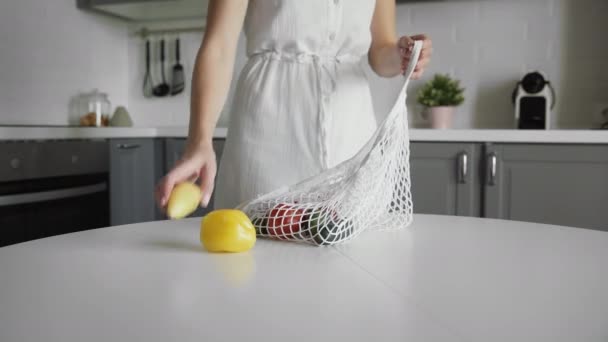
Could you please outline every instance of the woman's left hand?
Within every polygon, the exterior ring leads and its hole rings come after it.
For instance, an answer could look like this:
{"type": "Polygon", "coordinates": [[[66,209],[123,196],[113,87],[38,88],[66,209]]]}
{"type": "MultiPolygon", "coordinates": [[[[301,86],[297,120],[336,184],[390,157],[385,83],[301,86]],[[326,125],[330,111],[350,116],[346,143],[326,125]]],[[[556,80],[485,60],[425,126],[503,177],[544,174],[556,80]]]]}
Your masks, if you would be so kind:
{"type": "Polygon", "coordinates": [[[398,47],[401,58],[401,74],[405,73],[407,67],[412,53],[415,41],[422,41],[423,45],[418,62],[412,75],[412,79],[419,79],[423,74],[430,61],[433,50],[431,38],[423,34],[401,37],[398,41],[398,47]]]}

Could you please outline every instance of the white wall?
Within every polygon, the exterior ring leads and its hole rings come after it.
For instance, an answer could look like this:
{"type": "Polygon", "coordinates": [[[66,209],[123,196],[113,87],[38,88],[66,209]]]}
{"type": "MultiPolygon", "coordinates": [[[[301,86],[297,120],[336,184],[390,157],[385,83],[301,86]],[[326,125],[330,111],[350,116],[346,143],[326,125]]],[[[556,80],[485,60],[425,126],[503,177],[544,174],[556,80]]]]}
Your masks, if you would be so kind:
{"type": "MultiPolygon", "coordinates": [[[[168,60],[165,64],[166,76],[170,79],[171,69],[175,63],[175,53],[174,46],[176,37],[180,37],[181,63],[184,68],[186,88],[184,92],[174,97],[155,98],[144,98],[143,93],[143,79],[145,72],[145,40],[135,35],[129,36],[129,74],[128,81],[129,103],[129,111],[133,118],[136,125],[141,126],[169,126],[184,125],[188,124],[190,105],[190,86],[194,61],[202,39],[202,33],[183,33],[178,35],[172,34],[150,37],[152,54],[152,78],[155,85],[161,81],[159,55],[160,47],[159,43],[162,38],[166,39],[168,60]]],[[[194,27],[203,26],[201,22],[192,20],[184,21],[146,25],[147,28],[158,29],[181,27],[194,27]]],[[[235,65],[235,77],[246,63],[244,37],[241,37],[238,47],[237,58],[235,65]]],[[[226,114],[221,116],[218,125],[226,126],[236,82],[232,82],[230,93],[223,112],[226,114]]],[[[140,29],[142,25],[133,25],[129,30],[134,33],[140,29]]]]}
{"type": "Polygon", "coordinates": [[[0,124],[66,125],[68,121],[68,105],[71,97],[80,92],[97,88],[108,93],[113,104],[126,104],[128,100],[127,92],[128,74],[126,25],[119,21],[83,12],[77,9],[74,0],[56,0],[52,1],[30,0],[1,0],[0,5],[0,124]]]}
{"type": "MultiPolygon", "coordinates": [[[[469,127],[490,128],[509,127],[512,121],[511,90],[526,70],[543,69],[558,91],[558,125],[562,127],[588,127],[600,121],[598,113],[608,102],[608,47],[605,36],[608,31],[608,0],[471,0],[432,3],[415,3],[398,6],[398,29],[401,34],[430,33],[435,43],[435,54],[425,79],[413,84],[410,99],[413,126],[424,125],[417,114],[419,109],[415,102],[415,89],[435,73],[449,73],[461,79],[466,89],[467,102],[458,110],[455,126],[461,128],[469,127]]],[[[185,93],[174,98],[144,99],[141,92],[144,62],[144,41],[128,33],[136,28],[116,20],[78,10],[73,0],[40,1],[36,0],[0,1],[0,124],[67,124],[69,97],[95,87],[108,92],[113,105],[127,105],[137,126],[170,126],[187,124],[189,109],[189,86],[192,64],[202,36],[198,33],[181,34],[187,88],[185,93]]],[[[380,118],[394,97],[398,80],[383,80],[373,77],[372,85],[376,107],[380,118]]],[[[245,62],[242,38],[235,72],[239,71],[245,62]]],[[[228,116],[224,114],[219,124],[225,125],[228,116]]],[[[229,112],[229,102],[225,112],[229,112]]]]}
{"type": "MultiPolygon", "coordinates": [[[[423,80],[413,83],[409,98],[412,126],[426,125],[418,114],[420,109],[415,100],[415,90],[435,73],[448,73],[460,79],[466,90],[466,103],[459,108],[455,123],[456,128],[510,128],[513,122],[513,109],[510,99],[511,91],[526,72],[540,70],[546,73],[558,92],[558,105],[555,117],[557,127],[589,127],[601,119],[596,114],[603,105],[608,105],[608,44],[602,44],[608,31],[608,0],[471,0],[406,4],[397,6],[398,30],[401,34],[427,33],[434,39],[435,52],[432,64],[423,80]]],[[[145,100],[141,95],[142,56],[143,42],[133,38],[130,42],[130,106],[140,124],[179,125],[188,123],[188,95],[168,100],[145,100]]],[[[379,119],[392,104],[399,80],[377,79],[367,67],[371,80],[376,109],[379,119]]],[[[201,39],[201,34],[183,35],[189,59],[186,70],[191,73],[191,64],[201,39]]],[[[242,43],[240,49],[241,54],[236,67],[237,73],[244,63],[242,43]]],[[[228,117],[224,114],[221,123],[225,123],[228,117]]]]}
{"type": "MultiPolygon", "coordinates": [[[[398,8],[398,30],[404,34],[423,32],[430,34],[434,41],[435,51],[433,61],[423,81],[427,80],[435,73],[447,73],[460,79],[466,90],[466,101],[458,110],[454,125],[459,128],[477,127],[482,128],[509,128],[513,123],[513,109],[510,99],[512,89],[525,72],[540,70],[546,74],[557,91],[558,103],[554,120],[557,127],[568,128],[588,128],[600,121],[599,108],[608,107],[608,45],[605,36],[608,31],[608,0],[489,0],[407,4],[398,8]]],[[[382,110],[393,93],[382,90],[384,82],[376,79],[374,83],[377,97],[377,108],[382,110]]],[[[413,90],[409,100],[412,115],[411,120],[415,126],[424,126],[424,122],[419,118],[420,108],[416,103],[413,90]]],[[[412,85],[414,90],[420,86],[421,82],[412,85]]]]}

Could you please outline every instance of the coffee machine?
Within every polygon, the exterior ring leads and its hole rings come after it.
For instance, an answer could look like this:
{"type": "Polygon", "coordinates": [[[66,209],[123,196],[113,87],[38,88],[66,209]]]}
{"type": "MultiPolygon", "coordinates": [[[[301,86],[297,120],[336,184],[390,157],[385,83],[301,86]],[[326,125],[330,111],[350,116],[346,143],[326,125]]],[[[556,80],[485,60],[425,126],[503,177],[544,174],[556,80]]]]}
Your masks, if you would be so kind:
{"type": "Polygon", "coordinates": [[[555,92],[549,81],[545,78],[541,72],[536,71],[526,74],[524,77],[517,85],[512,94],[512,100],[515,106],[515,118],[516,128],[521,129],[550,129],[552,110],[556,103],[555,92]]]}

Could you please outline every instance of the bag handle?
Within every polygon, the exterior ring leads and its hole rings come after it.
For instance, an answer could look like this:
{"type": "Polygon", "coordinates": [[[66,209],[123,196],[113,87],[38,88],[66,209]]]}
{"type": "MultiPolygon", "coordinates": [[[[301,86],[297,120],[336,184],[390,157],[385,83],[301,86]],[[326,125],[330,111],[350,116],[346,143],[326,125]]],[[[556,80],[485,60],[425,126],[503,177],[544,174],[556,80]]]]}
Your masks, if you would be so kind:
{"type": "Polygon", "coordinates": [[[420,57],[423,45],[423,41],[417,40],[418,41],[414,41],[414,45],[412,51],[412,52],[408,66],[405,73],[404,72],[404,77],[409,81],[414,71],[420,57]]]}

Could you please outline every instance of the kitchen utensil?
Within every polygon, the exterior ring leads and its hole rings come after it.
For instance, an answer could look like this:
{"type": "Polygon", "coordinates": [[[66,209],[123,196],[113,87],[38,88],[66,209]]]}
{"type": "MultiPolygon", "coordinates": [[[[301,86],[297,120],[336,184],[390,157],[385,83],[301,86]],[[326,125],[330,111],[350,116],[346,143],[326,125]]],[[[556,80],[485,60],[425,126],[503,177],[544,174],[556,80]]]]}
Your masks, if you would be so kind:
{"type": "Polygon", "coordinates": [[[180,63],[180,40],[181,39],[177,38],[175,44],[175,53],[176,63],[173,67],[172,74],[171,96],[181,93],[184,89],[184,72],[183,67],[180,63]]]}
{"type": "Polygon", "coordinates": [[[133,126],[133,123],[131,118],[128,112],[125,107],[121,106],[118,106],[115,111],[111,119],[110,120],[110,126],[119,127],[129,127],[133,126]]]}
{"type": "Polygon", "coordinates": [[[146,53],[145,57],[146,67],[143,84],[143,93],[145,97],[149,98],[153,96],[153,84],[150,73],[150,42],[148,39],[146,42],[146,53]]]}
{"type": "Polygon", "coordinates": [[[515,106],[515,121],[518,129],[549,129],[551,121],[551,112],[555,105],[556,101],[556,97],[555,92],[549,81],[539,72],[532,72],[525,75],[523,79],[517,85],[512,94],[512,100],[515,106]]]}
{"type": "Polygon", "coordinates": [[[154,86],[153,92],[154,96],[159,97],[163,97],[169,94],[171,89],[169,85],[166,81],[165,74],[165,41],[163,38],[160,43],[160,59],[161,79],[161,83],[155,87],[154,86]]]}
{"type": "MultiPolygon", "coordinates": [[[[409,81],[419,57],[422,46],[422,41],[416,41],[401,90],[393,107],[386,118],[366,144],[351,158],[312,177],[301,182],[289,185],[241,204],[236,208],[246,213],[251,220],[260,236],[318,245],[333,245],[352,239],[365,230],[394,230],[406,228],[412,222],[413,210],[411,190],[409,158],[410,154],[406,100],[409,81]]],[[[321,162],[325,165],[327,155],[321,150],[321,162]]]]}

